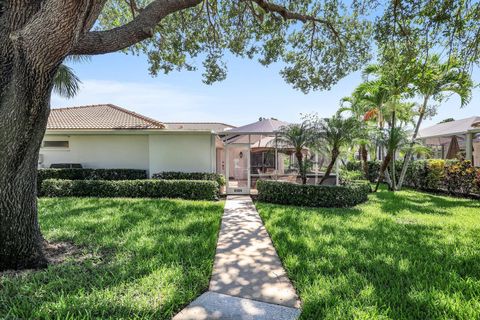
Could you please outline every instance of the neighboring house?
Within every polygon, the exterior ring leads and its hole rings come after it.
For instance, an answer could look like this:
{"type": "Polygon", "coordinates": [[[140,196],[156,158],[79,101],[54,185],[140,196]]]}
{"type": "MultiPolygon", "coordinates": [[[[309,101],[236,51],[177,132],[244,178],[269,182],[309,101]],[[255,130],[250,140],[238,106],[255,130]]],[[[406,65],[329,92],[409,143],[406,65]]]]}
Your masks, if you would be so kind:
{"type": "Polygon", "coordinates": [[[476,116],[463,119],[437,124],[426,128],[419,131],[418,138],[423,144],[432,148],[434,154],[433,156],[437,158],[454,158],[461,154],[468,160],[472,160],[475,166],[480,166],[480,116],[476,116]]]}
{"type": "Polygon", "coordinates": [[[234,127],[219,123],[164,123],[110,104],[56,109],[52,109],[50,114],[44,139],[40,150],[39,167],[47,168],[54,164],[80,164],[85,168],[120,168],[145,169],[151,175],[157,172],[166,171],[201,172],[215,172],[217,165],[216,161],[217,146],[221,149],[222,143],[216,132],[234,127]]]}

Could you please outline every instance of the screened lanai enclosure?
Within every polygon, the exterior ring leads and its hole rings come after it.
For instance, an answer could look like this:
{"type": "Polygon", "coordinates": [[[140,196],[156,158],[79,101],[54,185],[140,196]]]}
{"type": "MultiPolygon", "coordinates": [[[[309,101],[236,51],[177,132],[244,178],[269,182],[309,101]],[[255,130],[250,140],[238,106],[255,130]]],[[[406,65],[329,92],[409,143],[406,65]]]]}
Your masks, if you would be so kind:
{"type": "MultiPolygon", "coordinates": [[[[255,194],[257,181],[263,179],[296,182],[301,183],[296,159],[293,147],[277,145],[276,137],[281,127],[288,125],[288,123],[272,119],[262,119],[254,123],[222,132],[217,147],[217,172],[226,175],[226,194],[255,194]]],[[[307,175],[307,184],[317,184],[322,176],[321,169],[327,159],[312,150],[305,148],[302,152],[305,159],[309,160],[311,165],[307,175]]],[[[333,174],[324,184],[336,184],[336,176],[333,174]]]]}
{"type": "Polygon", "coordinates": [[[420,130],[417,138],[423,144],[429,147],[432,151],[431,157],[443,159],[458,159],[463,158],[471,161],[475,166],[480,167],[480,117],[472,117],[453,121],[441,123],[420,130]]]}

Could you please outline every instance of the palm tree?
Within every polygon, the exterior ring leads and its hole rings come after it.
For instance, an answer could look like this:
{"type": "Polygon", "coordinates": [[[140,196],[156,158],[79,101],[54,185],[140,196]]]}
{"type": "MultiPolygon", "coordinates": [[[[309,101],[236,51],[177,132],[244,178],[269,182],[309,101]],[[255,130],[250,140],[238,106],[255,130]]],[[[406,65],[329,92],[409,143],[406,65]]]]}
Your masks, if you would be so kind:
{"type": "Polygon", "coordinates": [[[67,98],[72,98],[78,93],[81,83],[80,79],[76,76],[71,68],[63,64],[61,64],[58,69],[53,80],[53,91],[60,96],[67,98]]]}
{"type": "Polygon", "coordinates": [[[339,156],[342,148],[350,144],[356,137],[359,131],[360,125],[359,121],[352,117],[345,119],[338,115],[334,115],[332,118],[319,120],[317,126],[318,135],[320,139],[318,143],[327,146],[330,151],[330,162],[323,177],[320,182],[321,184],[330,177],[333,167],[339,156]]]}
{"type": "Polygon", "coordinates": [[[431,98],[437,101],[442,101],[447,98],[446,94],[450,93],[457,94],[460,98],[462,107],[469,103],[474,85],[472,80],[469,74],[460,68],[461,64],[455,57],[450,58],[449,61],[442,63],[438,55],[433,55],[427,62],[418,69],[417,74],[413,82],[417,94],[422,97],[422,103],[418,111],[418,118],[410,142],[410,146],[405,155],[402,170],[396,188],[401,189],[411,158],[412,152],[419,129],[424,118],[428,110],[428,104],[431,98]]]}
{"type": "MultiPolygon", "coordinates": [[[[79,92],[81,82],[79,78],[76,76],[71,68],[64,64],[61,64],[58,69],[53,80],[53,91],[59,95],[65,98],[72,98],[79,92]]],[[[72,56],[68,56],[64,61],[75,63],[89,61],[90,58],[86,56],[79,56],[76,55],[72,56]]]]}
{"type": "Polygon", "coordinates": [[[294,153],[297,160],[300,175],[302,180],[302,184],[306,184],[307,178],[306,176],[309,165],[308,159],[304,159],[304,155],[303,152],[308,148],[312,146],[315,141],[315,133],[310,121],[305,120],[300,124],[291,124],[283,127],[278,131],[274,142],[279,148],[286,149],[294,148],[294,153]]]}
{"type": "MultiPolygon", "coordinates": [[[[375,192],[377,192],[380,184],[383,180],[385,172],[390,164],[394,158],[396,151],[404,145],[406,141],[406,132],[400,127],[393,126],[389,128],[384,130],[380,129],[380,140],[383,146],[386,150],[386,154],[382,162],[380,169],[379,176],[376,183],[375,192]]],[[[392,172],[392,177],[394,177],[394,172],[392,172]]],[[[392,185],[392,190],[394,190],[393,183],[392,185]]]]}

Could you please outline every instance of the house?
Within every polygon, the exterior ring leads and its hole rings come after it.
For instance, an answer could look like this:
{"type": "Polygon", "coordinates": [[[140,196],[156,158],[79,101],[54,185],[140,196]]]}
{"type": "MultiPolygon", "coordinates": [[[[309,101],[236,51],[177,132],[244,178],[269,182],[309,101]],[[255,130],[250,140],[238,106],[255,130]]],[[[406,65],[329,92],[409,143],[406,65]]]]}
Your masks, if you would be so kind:
{"type": "Polygon", "coordinates": [[[473,162],[475,166],[480,166],[480,115],[468,118],[452,121],[440,123],[420,130],[418,134],[417,139],[433,150],[435,158],[441,158],[445,159],[458,157],[460,155],[473,162]]]}
{"type": "MultiPolygon", "coordinates": [[[[203,172],[215,172],[223,174],[227,179],[227,194],[247,194],[256,189],[256,181],[260,179],[275,179],[291,181],[298,179],[293,149],[286,146],[279,147],[275,144],[277,132],[288,123],[273,119],[262,118],[258,121],[238,128],[224,123],[208,122],[199,123],[185,122],[161,122],[110,104],[55,109],[51,110],[46,132],[40,149],[39,168],[59,167],[110,168],[143,169],[148,171],[149,176],[162,171],[203,172]]],[[[320,159],[306,148],[303,154],[316,164],[309,175],[309,183],[318,183],[320,159]]]]}
{"type": "Polygon", "coordinates": [[[230,125],[218,123],[164,123],[144,116],[111,104],[103,104],[68,108],[52,109],[49,118],[45,135],[40,149],[39,168],[47,168],[57,164],[80,164],[85,168],[118,168],[145,169],[151,175],[157,172],[166,171],[205,172],[215,172],[217,167],[216,160],[217,145],[221,146],[221,141],[216,132],[234,128],[230,125]]]}

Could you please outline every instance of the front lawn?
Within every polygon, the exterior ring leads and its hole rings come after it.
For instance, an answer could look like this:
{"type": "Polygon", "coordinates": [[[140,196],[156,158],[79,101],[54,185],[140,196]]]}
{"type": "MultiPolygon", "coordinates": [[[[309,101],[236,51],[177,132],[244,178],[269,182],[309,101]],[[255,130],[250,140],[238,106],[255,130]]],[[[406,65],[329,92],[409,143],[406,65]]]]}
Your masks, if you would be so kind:
{"type": "Polygon", "coordinates": [[[369,202],[350,209],[312,209],[257,203],[257,207],[291,279],[296,287],[303,303],[302,319],[480,319],[480,201],[453,198],[422,193],[408,190],[393,194],[382,189],[379,193],[371,195],[369,202]]]}
{"type": "Polygon", "coordinates": [[[16,276],[0,276],[0,318],[45,319],[80,319],[84,318],[139,319],[168,319],[202,292],[207,289],[212,268],[221,216],[223,211],[223,203],[175,200],[121,199],[81,199],[77,198],[45,199],[39,201],[41,226],[44,236],[50,241],[71,242],[81,248],[81,255],[39,272],[29,272],[16,276]]]}

